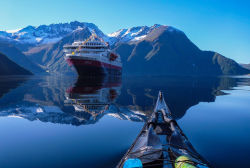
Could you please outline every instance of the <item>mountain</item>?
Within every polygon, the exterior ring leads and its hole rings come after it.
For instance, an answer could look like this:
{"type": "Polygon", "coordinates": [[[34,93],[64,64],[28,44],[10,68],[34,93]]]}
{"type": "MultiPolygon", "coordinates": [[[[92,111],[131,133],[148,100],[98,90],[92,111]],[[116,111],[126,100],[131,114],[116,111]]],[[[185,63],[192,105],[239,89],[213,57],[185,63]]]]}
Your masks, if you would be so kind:
{"type": "Polygon", "coordinates": [[[32,75],[32,73],[21,67],[9,59],[8,58],[8,57],[1,53],[0,54],[0,76],[7,75],[32,75]]]}
{"type": "Polygon", "coordinates": [[[42,25],[37,27],[31,26],[15,31],[5,31],[0,32],[0,36],[16,47],[22,50],[29,60],[37,64],[44,69],[52,73],[73,73],[72,69],[67,65],[65,59],[64,61],[63,45],[72,43],[77,40],[83,40],[88,38],[93,32],[106,41],[110,43],[112,49],[121,55],[123,66],[123,74],[128,75],[236,75],[249,73],[249,71],[241,67],[234,61],[223,56],[218,53],[211,51],[202,51],[194,44],[193,44],[183,32],[173,27],[156,24],[152,26],[139,26],[126,29],[121,29],[113,33],[106,35],[95,25],[92,23],[79,22],[75,21],[75,22],[60,24],[42,25]]]}
{"type": "Polygon", "coordinates": [[[60,41],[61,39],[74,31],[87,27],[92,30],[95,31],[96,34],[100,36],[105,36],[98,28],[95,24],[91,23],[81,22],[73,21],[75,22],[65,23],[55,24],[45,25],[41,25],[37,27],[33,26],[28,26],[24,28],[15,30],[5,31],[0,31],[0,36],[1,40],[2,40],[24,44],[28,44],[39,45],[43,44],[54,43],[60,41]]]}
{"type": "Polygon", "coordinates": [[[33,73],[40,73],[44,71],[40,66],[35,63],[34,63],[31,61],[20,51],[12,44],[5,42],[0,42],[0,52],[6,55],[11,60],[17,64],[33,73]]]}
{"type": "Polygon", "coordinates": [[[233,75],[250,73],[250,71],[245,69],[240,66],[234,61],[223,56],[215,52],[209,51],[202,51],[188,39],[186,35],[181,31],[172,27],[166,26],[157,26],[145,36],[138,40],[130,40],[127,42],[122,41],[115,44],[114,50],[121,55],[122,60],[123,64],[124,74],[129,75],[233,75]]]}

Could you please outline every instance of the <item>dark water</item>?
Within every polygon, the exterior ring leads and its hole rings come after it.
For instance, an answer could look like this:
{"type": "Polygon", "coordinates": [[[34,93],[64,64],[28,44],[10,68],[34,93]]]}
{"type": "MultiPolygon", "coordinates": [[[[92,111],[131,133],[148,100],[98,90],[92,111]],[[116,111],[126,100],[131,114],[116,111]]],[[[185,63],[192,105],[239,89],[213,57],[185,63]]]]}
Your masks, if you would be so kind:
{"type": "Polygon", "coordinates": [[[100,79],[86,78],[81,80],[65,76],[57,77],[48,76],[40,77],[0,77],[0,167],[8,168],[13,167],[92,167],[114,167],[119,161],[136,137],[153,108],[159,89],[164,92],[166,101],[175,118],[197,151],[216,167],[248,167],[250,163],[250,77],[195,78],[191,77],[149,77],[100,79]]]}

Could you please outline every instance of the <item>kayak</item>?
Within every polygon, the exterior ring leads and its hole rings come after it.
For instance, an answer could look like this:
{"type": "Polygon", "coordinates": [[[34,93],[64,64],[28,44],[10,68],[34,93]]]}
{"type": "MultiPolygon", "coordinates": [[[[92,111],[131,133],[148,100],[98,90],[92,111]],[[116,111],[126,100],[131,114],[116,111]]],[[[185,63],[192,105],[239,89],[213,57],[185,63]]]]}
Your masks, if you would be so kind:
{"type": "Polygon", "coordinates": [[[176,121],[172,118],[171,113],[164,99],[162,92],[159,92],[158,98],[153,112],[150,118],[144,125],[141,131],[132,145],[116,167],[119,168],[142,168],[146,167],[163,168],[204,168],[211,167],[209,163],[196,151],[178,125],[176,121]]]}

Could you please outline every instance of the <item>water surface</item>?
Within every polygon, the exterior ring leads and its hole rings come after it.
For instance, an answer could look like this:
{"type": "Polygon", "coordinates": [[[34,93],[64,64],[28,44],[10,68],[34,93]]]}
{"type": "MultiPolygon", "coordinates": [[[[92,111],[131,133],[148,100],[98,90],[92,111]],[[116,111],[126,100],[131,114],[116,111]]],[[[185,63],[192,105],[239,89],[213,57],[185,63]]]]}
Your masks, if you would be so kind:
{"type": "Polygon", "coordinates": [[[143,77],[105,78],[90,78],[78,79],[66,76],[57,77],[51,76],[36,76],[32,77],[0,77],[0,164],[4,168],[18,167],[114,167],[119,161],[136,137],[147,118],[151,114],[159,89],[164,92],[166,102],[180,126],[198,152],[206,158],[214,167],[243,167],[250,164],[247,159],[250,155],[250,80],[247,76],[239,77],[220,77],[216,78],[208,77],[204,78],[186,77],[143,77]]]}

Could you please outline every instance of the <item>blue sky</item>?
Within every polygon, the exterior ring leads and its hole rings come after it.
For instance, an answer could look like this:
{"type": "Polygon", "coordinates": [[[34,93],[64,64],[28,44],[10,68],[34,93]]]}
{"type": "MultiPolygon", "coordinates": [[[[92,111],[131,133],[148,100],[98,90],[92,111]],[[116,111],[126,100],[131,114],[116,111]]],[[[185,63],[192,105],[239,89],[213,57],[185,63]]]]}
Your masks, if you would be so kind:
{"type": "Polygon", "coordinates": [[[212,50],[220,53],[241,63],[250,63],[250,1],[222,0],[123,0],[125,1],[117,0],[39,0],[0,0],[0,30],[8,30],[20,28],[30,25],[39,26],[37,25],[46,24],[68,22],[78,20],[76,21],[90,22],[94,23],[105,33],[110,33],[121,28],[128,28],[132,26],[160,24],[171,25],[185,32],[188,37],[202,50],[212,50]]]}

